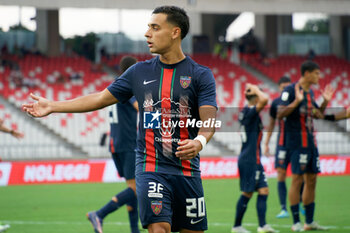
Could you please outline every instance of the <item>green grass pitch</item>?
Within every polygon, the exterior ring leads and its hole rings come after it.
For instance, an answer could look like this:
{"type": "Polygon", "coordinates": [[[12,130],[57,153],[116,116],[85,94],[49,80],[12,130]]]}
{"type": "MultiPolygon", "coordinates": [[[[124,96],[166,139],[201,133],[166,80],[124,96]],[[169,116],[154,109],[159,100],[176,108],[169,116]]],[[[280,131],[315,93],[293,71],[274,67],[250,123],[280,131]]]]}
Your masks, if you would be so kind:
{"type": "MultiPolygon", "coordinates": [[[[99,208],[107,202],[112,196],[125,188],[125,183],[113,183],[109,184],[71,184],[49,185],[18,186],[0,187],[0,222],[11,224],[11,228],[6,232],[21,233],[80,233],[93,232],[90,224],[85,217],[86,212],[99,208]]],[[[340,177],[318,177],[315,218],[320,224],[332,227],[331,232],[341,233],[350,231],[350,176],[340,177]]],[[[237,179],[227,179],[225,180],[207,180],[203,181],[205,193],[209,226],[208,233],[230,233],[234,217],[236,202],[240,194],[237,179]]],[[[276,179],[269,179],[270,193],[268,201],[267,222],[281,232],[291,232],[290,228],[292,221],[291,217],[287,219],[276,219],[275,215],[279,212],[279,207],[276,186],[276,179]]],[[[128,233],[129,229],[126,208],[124,207],[105,218],[104,227],[104,233],[115,232],[128,233]]],[[[247,229],[256,232],[257,225],[256,202],[256,194],[249,203],[247,211],[243,222],[247,229]]]]}

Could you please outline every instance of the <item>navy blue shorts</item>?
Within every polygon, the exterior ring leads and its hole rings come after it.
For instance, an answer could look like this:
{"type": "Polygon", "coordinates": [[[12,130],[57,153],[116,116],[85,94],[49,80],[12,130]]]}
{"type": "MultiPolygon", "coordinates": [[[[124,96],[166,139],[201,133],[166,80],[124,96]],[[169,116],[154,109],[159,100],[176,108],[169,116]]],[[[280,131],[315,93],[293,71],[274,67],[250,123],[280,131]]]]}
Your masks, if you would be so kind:
{"type": "Polygon", "coordinates": [[[202,231],[207,230],[207,223],[206,210],[202,182],[200,177],[191,177],[151,172],[143,172],[136,175],[136,188],[139,204],[140,219],[143,227],[145,230],[150,223],[165,222],[170,223],[172,232],[177,232],[182,229],[186,229],[194,231],[202,231]]]}
{"type": "Polygon", "coordinates": [[[243,162],[238,162],[239,173],[240,177],[240,188],[242,192],[246,192],[248,193],[256,191],[261,188],[268,187],[267,180],[264,170],[263,166],[260,164],[249,163],[243,162]]]}
{"type": "Polygon", "coordinates": [[[299,148],[291,150],[291,155],[292,173],[295,174],[301,175],[305,173],[319,173],[320,171],[320,163],[318,150],[315,146],[311,148],[299,148]]]}
{"type": "Polygon", "coordinates": [[[276,150],[275,159],[275,168],[281,168],[286,170],[288,166],[291,161],[291,155],[290,150],[289,150],[282,146],[277,146],[276,150]]]}
{"type": "Polygon", "coordinates": [[[112,153],[112,157],[116,167],[118,171],[118,173],[120,177],[124,177],[126,180],[135,179],[135,162],[136,152],[122,152],[118,153],[112,153]]]}

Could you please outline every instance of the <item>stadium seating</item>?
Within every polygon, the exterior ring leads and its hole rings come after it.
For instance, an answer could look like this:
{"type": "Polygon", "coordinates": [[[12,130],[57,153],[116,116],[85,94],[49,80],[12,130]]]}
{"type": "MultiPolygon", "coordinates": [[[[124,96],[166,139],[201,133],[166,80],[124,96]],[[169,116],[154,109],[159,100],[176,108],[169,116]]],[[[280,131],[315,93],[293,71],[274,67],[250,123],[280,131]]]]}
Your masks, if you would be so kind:
{"type": "MultiPolygon", "coordinates": [[[[22,86],[17,86],[9,79],[11,71],[7,66],[1,74],[2,85],[0,87],[1,92],[5,98],[18,107],[25,102],[31,101],[29,94],[32,93],[54,100],[64,100],[102,90],[112,82],[113,78],[102,72],[93,70],[93,66],[91,62],[82,57],[69,57],[63,56],[59,57],[49,58],[37,55],[28,55],[23,58],[13,57],[9,58],[18,64],[24,80],[29,76],[32,80],[33,85],[32,87],[24,83],[22,86]]],[[[50,116],[38,120],[57,133],[76,145],[81,146],[91,156],[105,156],[107,152],[105,148],[99,147],[99,139],[102,134],[108,131],[107,110],[104,109],[93,113],[77,114],[61,114],[54,117],[50,116]]]]}
{"type": "Polygon", "coordinates": [[[54,158],[61,158],[74,157],[71,151],[63,145],[54,140],[54,136],[47,134],[31,122],[26,114],[20,114],[15,111],[10,107],[6,107],[4,102],[0,100],[0,119],[4,119],[4,124],[6,127],[14,129],[24,133],[24,139],[17,139],[8,134],[0,133],[0,157],[4,160],[34,159],[47,158],[51,155],[54,155],[54,158]]]}
{"type": "MultiPolygon", "coordinates": [[[[48,58],[40,56],[30,55],[23,58],[11,57],[12,60],[18,63],[24,77],[32,77],[36,87],[17,87],[7,79],[12,71],[8,68],[0,69],[1,82],[0,87],[1,94],[11,103],[18,107],[24,102],[30,101],[29,93],[34,93],[55,100],[64,100],[87,94],[104,89],[113,79],[113,78],[100,71],[95,71],[92,63],[81,57],[64,57],[48,58]],[[52,76],[57,78],[62,76],[66,77],[65,82],[57,82],[49,83],[52,76]],[[66,78],[75,74],[79,74],[81,78],[66,78]]],[[[266,85],[241,67],[228,61],[209,54],[196,54],[191,57],[198,63],[211,68],[215,78],[217,87],[218,117],[223,123],[222,127],[214,136],[215,143],[209,143],[202,155],[230,155],[239,153],[241,144],[239,131],[238,116],[240,110],[245,104],[244,89],[247,82],[257,84],[272,98],[279,96],[275,89],[266,85]]],[[[99,146],[100,136],[109,130],[107,109],[95,112],[82,114],[59,114],[39,119],[49,129],[65,138],[70,143],[82,148],[90,157],[103,157],[108,156],[107,148],[99,146]]],[[[337,89],[335,98],[337,102],[332,102],[332,106],[344,105],[349,98],[349,82],[345,78],[350,71],[342,69],[335,65],[339,60],[332,56],[317,58],[320,65],[326,67],[323,71],[322,87],[329,79],[337,89]],[[335,61],[327,62],[326,58],[335,61]],[[334,79],[330,78],[336,75],[334,79]]],[[[348,145],[349,138],[345,137],[333,136],[340,137],[338,141],[327,141],[331,133],[318,133],[317,138],[319,142],[321,153],[349,153],[350,149],[346,146],[339,147],[339,142],[343,145],[348,145]]],[[[293,79],[297,79],[297,68],[304,58],[295,56],[285,56],[270,62],[270,67],[282,67],[290,73],[293,79]],[[291,61],[287,63],[289,57],[291,61]]],[[[128,55],[136,56],[139,61],[151,58],[150,54],[119,54],[118,56],[102,57],[103,63],[115,67],[123,56],[128,55]]],[[[256,57],[243,58],[252,66],[266,75],[268,69],[264,70],[256,57]]],[[[268,107],[261,115],[265,126],[269,123],[268,107]]],[[[30,123],[24,128],[31,135],[39,135],[39,129],[31,130],[30,123]]],[[[276,68],[270,77],[276,80],[283,72],[276,68]]],[[[271,142],[270,147],[273,152],[276,138],[274,133],[271,142]]],[[[318,99],[321,93],[316,91],[318,99]]],[[[16,120],[18,114],[13,114],[16,120]]],[[[72,152],[66,151],[67,155],[72,152]]]]}

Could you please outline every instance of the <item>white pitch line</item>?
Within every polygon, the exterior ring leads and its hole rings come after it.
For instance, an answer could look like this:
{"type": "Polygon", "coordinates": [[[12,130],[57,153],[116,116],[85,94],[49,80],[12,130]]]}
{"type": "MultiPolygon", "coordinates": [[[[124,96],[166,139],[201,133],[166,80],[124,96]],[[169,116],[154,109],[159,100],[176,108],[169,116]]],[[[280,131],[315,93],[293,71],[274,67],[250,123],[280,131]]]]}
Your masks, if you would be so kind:
{"type": "MultiPolygon", "coordinates": [[[[36,221],[16,220],[0,220],[2,222],[7,224],[20,225],[72,225],[84,225],[88,224],[88,221],[71,221],[73,222],[67,221],[36,221]]],[[[226,223],[212,222],[207,224],[210,226],[227,227],[229,227],[233,225],[230,223],[226,223]]],[[[129,225],[129,222],[104,222],[104,225],[121,225],[119,226],[129,225]]],[[[282,224],[269,224],[272,226],[278,228],[290,228],[291,226],[292,225],[282,224]]],[[[341,226],[343,227],[335,226],[326,226],[326,227],[334,229],[350,229],[350,226],[341,226]]],[[[245,223],[242,225],[252,227],[257,227],[257,223],[245,223]]]]}

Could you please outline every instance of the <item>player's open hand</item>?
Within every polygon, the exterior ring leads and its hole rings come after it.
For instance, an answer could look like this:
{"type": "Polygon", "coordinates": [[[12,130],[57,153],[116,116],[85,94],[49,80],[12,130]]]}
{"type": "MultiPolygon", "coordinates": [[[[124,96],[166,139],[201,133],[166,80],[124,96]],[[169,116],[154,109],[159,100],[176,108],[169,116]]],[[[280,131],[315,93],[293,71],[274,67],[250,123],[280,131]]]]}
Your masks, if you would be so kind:
{"type": "Polygon", "coordinates": [[[325,101],[329,102],[332,98],[335,91],[335,88],[332,87],[332,85],[328,84],[323,91],[321,90],[322,95],[325,101]]]}
{"type": "Polygon", "coordinates": [[[300,90],[300,85],[298,82],[295,86],[295,99],[300,103],[304,98],[304,92],[301,88],[300,90]]]}
{"type": "Polygon", "coordinates": [[[200,141],[196,140],[186,139],[186,140],[178,142],[179,148],[178,146],[177,151],[175,154],[176,156],[182,160],[188,160],[193,158],[199,153],[202,148],[200,141]]]}
{"type": "Polygon", "coordinates": [[[265,144],[264,155],[268,157],[271,156],[270,150],[269,149],[269,145],[267,144],[265,144]]]}
{"type": "Polygon", "coordinates": [[[346,117],[349,118],[350,118],[350,108],[349,106],[346,110],[346,117]]]}
{"type": "Polygon", "coordinates": [[[49,106],[50,101],[42,97],[37,96],[31,93],[30,95],[32,99],[36,101],[37,102],[27,104],[23,104],[22,107],[23,111],[27,112],[29,114],[34,117],[43,117],[48,115],[53,112],[52,111],[50,105],[49,106]]]}

